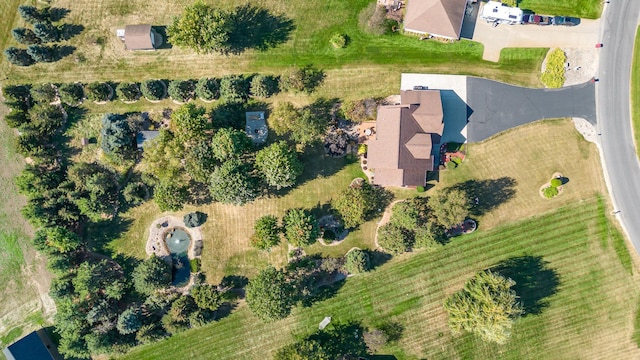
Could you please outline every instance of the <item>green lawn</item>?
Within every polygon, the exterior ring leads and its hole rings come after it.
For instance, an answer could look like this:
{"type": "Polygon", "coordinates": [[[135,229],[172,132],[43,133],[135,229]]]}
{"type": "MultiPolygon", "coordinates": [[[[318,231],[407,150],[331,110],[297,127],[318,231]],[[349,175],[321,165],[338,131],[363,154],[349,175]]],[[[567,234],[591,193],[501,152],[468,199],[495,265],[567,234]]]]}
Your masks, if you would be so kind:
{"type": "Polygon", "coordinates": [[[302,336],[313,331],[324,316],[332,316],[333,321],[361,321],[367,326],[393,322],[401,324],[405,331],[397,345],[390,346],[382,353],[395,355],[400,359],[450,359],[455,358],[488,359],[500,352],[502,358],[568,359],[629,358],[640,356],[640,352],[632,340],[635,309],[640,289],[628,270],[628,258],[616,254],[616,243],[623,241],[605,215],[605,208],[600,198],[591,198],[533,218],[454,239],[439,252],[414,254],[397,258],[370,273],[348,279],[335,297],[308,308],[299,308],[287,319],[266,325],[254,317],[244,305],[229,316],[204,328],[188,331],[154,345],[139,347],[122,359],[156,359],[169,352],[175,357],[206,359],[268,358],[274,350],[292,341],[295,336],[302,336]],[[519,293],[528,304],[537,299],[541,309],[538,314],[534,311],[517,321],[511,341],[503,347],[486,344],[469,335],[453,337],[448,330],[442,304],[444,298],[461,287],[465,280],[478,271],[495,265],[505,260],[524,257],[543,267],[537,271],[531,266],[513,269],[523,278],[533,277],[535,284],[519,293]]]}
{"type": "MultiPolygon", "coordinates": [[[[189,50],[174,48],[150,52],[132,52],[124,50],[123,45],[114,35],[115,29],[129,23],[139,22],[139,12],[145,12],[145,21],[157,25],[167,24],[184,8],[184,1],[168,0],[154,5],[151,12],[147,1],[139,0],[105,2],[97,0],[60,0],[54,5],[72,10],[66,21],[84,25],[86,30],[68,43],[78,48],[74,54],[54,64],[39,64],[26,68],[11,66],[4,60],[2,72],[7,74],[11,83],[40,81],[44,78],[57,82],[107,80],[142,80],[146,78],[197,78],[205,76],[219,76],[230,73],[270,72],[279,73],[291,66],[311,63],[329,71],[328,82],[352,82],[349,72],[370,73],[359,85],[380,87],[379,83],[397,82],[397,74],[403,71],[421,71],[472,74],[522,84],[539,85],[539,81],[530,75],[537,73],[545,51],[522,49],[515,50],[517,61],[511,56],[506,56],[499,64],[481,60],[483,49],[481,44],[465,40],[448,44],[432,41],[421,41],[416,37],[397,34],[392,36],[375,36],[363,32],[357,23],[358,13],[371,1],[367,0],[340,1],[334,0],[283,1],[271,0],[260,1],[260,5],[293,20],[295,27],[287,42],[264,52],[250,50],[238,56],[198,55],[189,50]],[[328,40],[336,32],[346,33],[352,41],[345,49],[333,49],[328,40]],[[394,75],[390,77],[385,76],[391,70],[394,75]]],[[[228,7],[245,1],[210,1],[215,5],[228,7]]]]}
{"type": "Polygon", "coordinates": [[[634,53],[632,66],[631,85],[631,110],[633,133],[636,147],[636,151],[640,157],[640,152],[638,149],[640,145],[640,26],[636,32],[634,48],[634,53]]]}
{"type": "Polygon", "coordinates": [[[536,13],[555,16],[559,15],[564,16],[571,16],[590,19],[595,19],[600,17],[602,9],[602,1],[598,0],[519,0],[517,5],[521,8],[535,11],[536,13]]]}

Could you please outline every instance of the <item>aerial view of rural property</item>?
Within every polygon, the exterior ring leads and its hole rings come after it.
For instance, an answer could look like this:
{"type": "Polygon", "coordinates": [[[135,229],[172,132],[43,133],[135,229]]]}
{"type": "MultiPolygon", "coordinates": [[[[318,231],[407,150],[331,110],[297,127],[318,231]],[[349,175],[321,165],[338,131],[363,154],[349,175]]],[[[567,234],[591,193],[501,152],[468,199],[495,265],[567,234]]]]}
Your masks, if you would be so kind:
{"type": "Polygon", "coordinates": [[[1,0],[0,11],[0,360],[156,360],[160,359],[221,360],[616,359],[640,359],[640,0],[87,0],[1,0]]]}

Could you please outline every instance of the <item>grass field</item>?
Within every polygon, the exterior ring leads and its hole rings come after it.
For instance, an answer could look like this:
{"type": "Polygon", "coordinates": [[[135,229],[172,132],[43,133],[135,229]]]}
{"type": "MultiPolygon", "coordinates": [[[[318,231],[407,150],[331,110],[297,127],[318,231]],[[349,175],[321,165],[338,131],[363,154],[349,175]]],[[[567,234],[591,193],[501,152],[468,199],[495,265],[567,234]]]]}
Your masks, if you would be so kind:
{"type": "MultiPolygon", "coordinates": [[[[339,1],[335,0],[287,1],[265,0],[258,4],[294,20],[296,28],[291,32],[289,41],[265,52],[250,51],[238,56],[198,55],[188,50],[175,48],[161,50],[154,52],[128,52],[115,35],[116,29],[132,23],[147,22],[157,25],[167,25],[187,4],[183,1],[164,1],[153,6],[141,0],[122,1],[78,0],[58,0],[54,5],[72,10],[66,21],[86,26],[84,32],[69,42],[78,49],[73,55],[53,64],[39,64],[26,68],[11,66],[5,61],[2,66],[9,82],[39,82],[43,78],[57,82],[105,80],[142,80],[148,78],[166,78],[168,73],[174,78],[198,78],[204,76],[219,76],[230,73],[272,72],[279,73],[291,66],[312,63],[324,69],[333,70],[328,75],[328,82],[352,82],[352,75],[356,72],[362,84],[397,82],[396,74],[405,71],[425,71],[476,75],[522,84],[539,85],[539,81],[530,75],[538,71],[545,52],[539,50],[519,49],[511,51],[519,54],[515,57],[508,55],[498,64],[482,61],[482,45],[467,40],[448,44],[433,41],[425,42],[413,37],[400,35],[379,37],[364,33],[358,28],[357,19],[359,12],[370,0],[339,1]],[[352,40],[346,49],[333,49],[328,40],[334,32],[345,32],[352,40]],[[390,72],[395,73],[390,79],[385,76],[390,72]]],[[[209,2],[226,8],[245,1],[209,2]]]]}
{"type": "Polygon", "coordinates": [[[604,214],[606,210],[602,200],[595,196],[587,200],[579,201],[543,215],[454,239],[439,252],[411,255],[394,259],[371,273],[348,279],[335,297],[311,307],[297,309],[291,317],[273,324],[265,324],[252,316],[248,308],[242,306],[228,317],[206,327],[186,332],[154,345],[141,347],[128,354],[124,359],[155,359],[168,352],[177,357],[185,356],[194,359],[268,358],[275,349],[292,341],[294,336],[302,336],[313,331],[324,316],[332,316],[333,321],[361,321],[367,326],[398,322],[404,328],[403,335],[397,345],[389,346],[383,353],[396,355],[398,359],[428,358],[433,359],[484,359],[497,357],[511,359],[568,359],[637,358],[640,352],[632,340],[635,305],[639,292],[638,285],[627,270],[629,258],[620,258],[614,250],[615,242],[623,241],[604,214]],[[517,322],[510,342],[502,347],[482,343],[472,336],[453,337],[448,330],[442,304],[444,298],[461,287],[465,280],[479,270],[490,267],[508,259],[541,265],[541,269],[533,270],[531,266],[516,269],[522,277],[532,277],[536,280],[521,291],[530,313],[517,322]]]}
{"type": "Polygon", "coordinates": [[[631,108],[632,124],[636,150],[636,151],[640,157],[639,145],[640,147],[640,27],[636,30],[636,35],[634,47],[634,53],[632,66],[631,85],[631,108]]]}
{"type": "Polygon", "coordinates": [[[598,0],[564,0],[560,1],[556,0],[518,0],[518,6],[523,9],[533,10],[537,13],[541,14],[557,16],[558,15],[567,16],[571,16],[590,19],[595,19],[600,17],[602,9],[602,1],[598,0]]]}

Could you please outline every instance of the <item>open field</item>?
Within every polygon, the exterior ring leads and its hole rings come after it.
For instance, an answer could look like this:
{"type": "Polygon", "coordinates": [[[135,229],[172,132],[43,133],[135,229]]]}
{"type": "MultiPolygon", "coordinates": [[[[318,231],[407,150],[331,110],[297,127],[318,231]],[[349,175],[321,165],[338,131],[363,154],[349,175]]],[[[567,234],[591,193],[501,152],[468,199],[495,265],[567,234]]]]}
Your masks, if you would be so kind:
{"type": "Polygon", "coordinates": [[[555,16],[559,15],[564,16],[571,16],[590,19],[595,19],[600,17],[602,9],[602,1],[598,0],[564,0],[560,1],[556,0],[518,0],[518,7],[525,9],[532,10],[540,14],[551,15],[555,16]]]}
{"type": "Polygon", "coordinates": [[[155,359],[169,352],[177,357],[184,356],[194,359],[268,358],[272,351],[300,336],[312,332],[324,316],[332,316],[334,321],[363,321],[365,325],[378,325],[392,322],[401,324],[404,329],[402,338],[397,345],[388,347],[383,353],[391,353],[402,359],[454,359],[459,358],[488,359],[500,353],[502,358],[568,359],[634,358],[640,356],[640,352],[631,339],[635,309],[639,288],[629,271],[629,257],[619,257],[614,250],[615,242],[623,241],[604,213],[607,209],[595,194],[591,199],[576,202],[543,215],[454,239],[439,252],[410,255],[395,259],[369,274],[348,279],[335,297],[309,308],[298,308],[291,317],[273,324],[265,324],[253,317],[247,307],[242,306],[228,317],[201,329],[191,330],[151,346],[140,347],[122,358],[129,359],[155,359]],[[477,271],[514,258],[525,263],[529,261],[542,266],[535,271],[528,267],[514,269],[524,277],[531,276],[536,280],[522,300],[529,303],[535,299],[539,307],[529,309],[530,313],[517,322],[510,342],[502,347],[485,344],[470,336],[453,337],[448,330],[442,304],[444,298],[461,287],[465,280],[477,271]]]}
{"type": "Polygon", "coordinates": [[[632,67],[631,90],[630,97],[631,105],[632,126],[636,150],[640,157],[640,151],[638,151],[640,144],[640,26],[636,32],[636,36],[634,48],[634,53],[632,67]]]}
{"type": "MultiPolygon", "coordinates": [[[[238,56],[200,55],[184,49],[173,48],[150,52],[132,52],[124,50],[124,46],[115,35],[115,30],[127,24],[138,23],[169,24],[173,16],[178,15],[186,4],[182,1],[164,1],[153,6],[141,0],[116,0],[107,2],[96,0],[60,0],[53,2],[53,6],[69,8],[71,12],[65,21],[69,23],[82,24],[85,28],[83,33],[70,40],[69,44],[77,48],[74,54],[58,62],[50,64],[39,64],[26,68],[14,67],[3,61],[2,70],[8,77],[8,82],[39,82],[43,79],[56,82],[107,80],[141,80],[149,78],[166,78],[168,74],[176,78],[197,78],[205,76],[219,76],[230,73],[272,72],[279,73],[291,66],[312,63],[324,69],[337,71],[328,75],[328,82],[349,82],[353,73],[368,81],[369,87],[398,81],[395,74],[405,71],[421,71],[470,74],[521,84],[541,85],[532,75],[538,70],[545,53],[538,50],[516,49],[517,59],[507,54],[500,63],[482,62],[482,45],[467,40],[448,44],[432,41],[422,41],[410,36],[374,36],[361,31],[357,23],[358,14],[370,0],[338,1],[292,1],[284,2],[273,0],[261,1],[260,5],[294,20],[295,27],[287,42],[264,52],[250,50],[238,56]],[[352,40],[346,49],[334,49],[329,42],[330,37],[336,32],[346,33],[352,40]],[[390,79],[384,76],[390,72],[394,74],[390,79]]],[[[245,1],[216,2],[219,6],[230,7],[245,1]]],[[[331,96],[341,96],[332,92],[331,96]]]]}

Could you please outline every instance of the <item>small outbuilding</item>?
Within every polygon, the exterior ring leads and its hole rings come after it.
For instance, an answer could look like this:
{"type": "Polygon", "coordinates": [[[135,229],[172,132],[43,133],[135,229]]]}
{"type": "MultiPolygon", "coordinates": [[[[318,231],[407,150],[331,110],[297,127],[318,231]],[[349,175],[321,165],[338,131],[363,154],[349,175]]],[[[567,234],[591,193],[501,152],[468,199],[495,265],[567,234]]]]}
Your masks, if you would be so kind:
{"type": "Polygon", "coordinates": [[[63,360],[56,347],[43,329],[41,329],[31,333],[12,344],[3,350],[3,354],[7,360],[63,360]]]}
{"type": "Polygon", "coordinates": [[[124,30],[125,31],[119,30],[117,32],[118,36],[124,41],[125,48],[129,50],[154,50],[162,45],[163,41],[162,36],[148,24],[140,24],[138,25],[127,25],[124,30]]]}
{"type": "Polygon", "coordinates": [[[159,135],[159,131],[140,131],[137,133],[136,140],[137,148],[138,150],[142,150],[146,142],[153,139],[159,135]]]}
{"type": "Polygon", "coordinates": [[[246,127],[245,129],[248,136],[253,140],[254,144],[260,144],[264,143],[267,139],[268,134],[268,130],[265,119],[265,111],[256,111],[254,112],[246,112],[246,127]]]}

